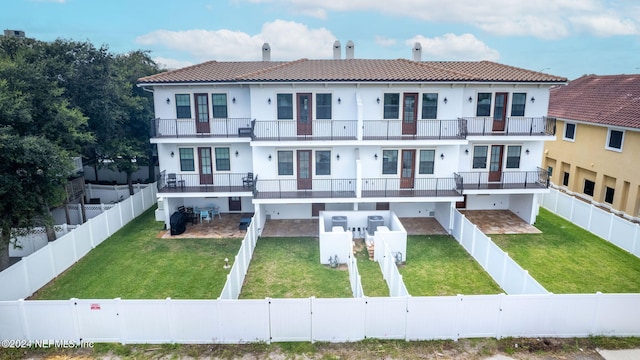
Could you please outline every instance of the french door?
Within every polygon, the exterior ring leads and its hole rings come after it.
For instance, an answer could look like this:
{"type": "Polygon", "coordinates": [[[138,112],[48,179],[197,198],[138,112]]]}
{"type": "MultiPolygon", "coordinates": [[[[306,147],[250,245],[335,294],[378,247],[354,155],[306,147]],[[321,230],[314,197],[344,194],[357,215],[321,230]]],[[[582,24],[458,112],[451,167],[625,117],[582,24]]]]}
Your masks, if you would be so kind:
{"type": "Polygon", "coordinates": [[[414,188],[415,163],[415,158],[416,150],[402,150],[401,171],[400,188],[414,188]]]}
{"type": "Polygon", "coordinates": [[[403,110],[402,131],[402,135],[415,135],[417,130],[416,122],[417,120],[418,93],[405,93],[403,100],[403,110]]]}
{"type": "Polygon", "coordinates": [[[492,145],[491,150],[489,166],[489,181],[494,182],[501,181],[502,167],[503,157],[503,153],[504,145],[492,145]]]}
{"type": "Polygon", "coordinates": [[[508,93],[501,92],[503,93],[495,93],[494,113],[493,120],[492,131],[505,131],[505,125],[507,110],[507,105],[508,93]]]}
{"type": "Polygon", "coordinates": [[[199,164],[200,184],[213,184],[212,159],[212,155],[211,148],[207,147],[198,147],[199,164]]]}
{"type": "Polygon", "coordinates": [[[312,156],[311,158],[312,150],[297,150],[297,187],[299,190],[312,189],[312,156]]]}
{"type": "Polygon", "coordinates": [[[196,133],[210,133],[209,117],[208,94],[194,94],[194,100],[196,112],[196,133]]]}
{"type": "Polygon", "coordinates": [[[312,135],[312,94],[308,93],[297,93],[297,135],[312,135]]]}

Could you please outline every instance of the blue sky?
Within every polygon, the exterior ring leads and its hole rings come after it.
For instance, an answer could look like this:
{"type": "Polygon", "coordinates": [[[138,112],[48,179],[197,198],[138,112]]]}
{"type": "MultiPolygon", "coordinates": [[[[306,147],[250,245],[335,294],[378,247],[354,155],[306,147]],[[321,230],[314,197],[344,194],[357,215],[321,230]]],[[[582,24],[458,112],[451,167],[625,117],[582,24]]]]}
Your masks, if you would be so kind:
{"type": "Polygon", "coordinates": [[[0,22],[3,29],[22,30],[29,36],[46,42],[60,38],[93,42],[96,46],[107,45],[112,52],[121,53],[138,49],[149,50],[155,61],[170,69],[212,60],[227,61],[261,60],[260,46],[266,41],[271,45],[272,60],[314,59],[332,58],[332,43],[338,39],[344,47],[348,40],[355,42],[355,58],[411,58],[411,48],[416,41],[422,44],[424,60],[490,60],[574,79],[584,74],[600,74],[640,73],[640,1],[633,0],[440,0],[101,0],[15,0],[3,3],[0,22]]]}

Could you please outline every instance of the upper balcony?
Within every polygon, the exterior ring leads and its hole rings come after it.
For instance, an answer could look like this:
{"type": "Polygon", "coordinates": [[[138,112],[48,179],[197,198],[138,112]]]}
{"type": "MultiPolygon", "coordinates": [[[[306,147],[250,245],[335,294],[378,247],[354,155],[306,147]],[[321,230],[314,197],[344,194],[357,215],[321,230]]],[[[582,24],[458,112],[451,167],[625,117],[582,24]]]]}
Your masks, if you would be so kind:
{"type": "Polygon", "coordinates": [[[181,119],[161,119],[157,118],[151,120],[150,133],[151,138],[200,138],[205,137],[218,138],[231,138],[246,137],[250,138],[252,136],[251,119],[247,118],[210,118],[205,121],[197,121],[194,119],[185,118],[181,119]]]}
{"type": "Polygon", "coordinates": [[[456,188],[460,191],[464,193],[468,191],[483,190],[521,190],[525,189],[532,190],[548,189],[550,183],[548,171],[540,168],[535,171],[493,171],[471,172],[463,172],[455,173],[456,188]]]}
{"type": "Polygon", "coordinates": [[[295,120],[254,120],[253,125],[253,139],[257,141],[297,141],[320,140],[357,140],[357,120],[319,120],[315,120],[303,123],[295,120]]]}
{"type": "Polygon", "coordinates": [[[448,120],[424,119],[412,120],[410,123],[403,120],[363,120],[363,140],[437,140],[466,139],[466,119],[448,120]]]}
{"type": "Polygon", "coordinates": [[[492,117],[465,117],[461,119],[466,120],[467,132],[467,136],[554,136],[556,131],[556,118],[545,117],[507,117],[504,119],[495,119],[492,117]]]}

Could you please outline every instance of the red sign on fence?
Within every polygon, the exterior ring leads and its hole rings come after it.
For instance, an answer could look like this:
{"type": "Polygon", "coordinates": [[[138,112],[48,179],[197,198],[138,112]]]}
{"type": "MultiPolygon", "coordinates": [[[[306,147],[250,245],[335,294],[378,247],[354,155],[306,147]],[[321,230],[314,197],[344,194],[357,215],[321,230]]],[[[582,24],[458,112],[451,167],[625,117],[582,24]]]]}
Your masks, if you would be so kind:
{"type": "Polygon", "coordinates": [[[94,303],[93,303],[90,305],[90,309],[93,310],[101,310],[101,308],[100,304],[94,303]]]}

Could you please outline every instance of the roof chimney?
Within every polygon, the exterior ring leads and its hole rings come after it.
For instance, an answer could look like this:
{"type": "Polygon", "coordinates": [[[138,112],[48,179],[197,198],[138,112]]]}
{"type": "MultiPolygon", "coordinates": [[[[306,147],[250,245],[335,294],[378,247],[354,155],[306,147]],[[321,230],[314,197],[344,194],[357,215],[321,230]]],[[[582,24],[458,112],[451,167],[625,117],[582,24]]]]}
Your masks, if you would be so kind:
{"type": "Polygon", "coordinates": [[[346,59],[354,59],[354,45],[353,41],[349,40],[346,45],[346,59]]]}
{"type": "Polygon", "coordinates": [[[413,56],[413,61],[417,61],[418,62],[422,61],[422,50],[421,43],[417,42],[416,42],[412,50],[413,56]]]}
{"type": "Polygon", "coordinates": [[[333,59],[337,59],[336,60],[341,58],[341,44],[339,40],[336,40],[333,45],[333,59]]]}
{"type": "Polygon", "coordinates": [[[268,43],[264,43],[262,46],[262,60],[265,61],[271,61],[271,49],[269,44],[268,43]]]}

